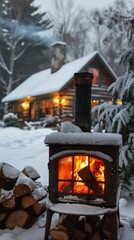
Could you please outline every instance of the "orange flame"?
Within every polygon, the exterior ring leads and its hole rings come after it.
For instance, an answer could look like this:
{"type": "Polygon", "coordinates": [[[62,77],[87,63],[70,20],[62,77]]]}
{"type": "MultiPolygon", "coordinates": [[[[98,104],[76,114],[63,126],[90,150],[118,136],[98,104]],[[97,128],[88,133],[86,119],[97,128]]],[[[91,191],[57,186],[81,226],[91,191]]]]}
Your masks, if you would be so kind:
{"type": "Polygon", "coordinates": [[[59,192],[63,192],[68,194],[72,193],[83,194],[88,194],[88,193],[92,194],[96,194],[99,192],[100,194],[104,194],[105,186],[105,166],[103,161],[94,157],[87,156],[83,155],[78,155],[76,156],[71,156],[60,159],[58,163],[58,190],[59,192]]]}

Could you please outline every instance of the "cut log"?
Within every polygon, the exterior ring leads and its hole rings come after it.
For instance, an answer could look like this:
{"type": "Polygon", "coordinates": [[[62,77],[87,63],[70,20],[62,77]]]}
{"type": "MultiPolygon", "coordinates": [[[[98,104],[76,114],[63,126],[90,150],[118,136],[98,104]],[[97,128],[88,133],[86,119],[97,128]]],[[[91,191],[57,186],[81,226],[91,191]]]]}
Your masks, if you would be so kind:
{"type": "Polygon", "coordinates": [[[13,229],[17,226],[23,228],[24,228],[29,219],[29,216],[27,212],[23,210],[14,210],[16,211],[12,211],[9,215],[5,223],[5,225],[8,229],[12,230],[13,229]]]}
{"type": "Polygon", "coordinates": [[[31,194],[32,190],[31,189],[28,185],[24,184],[20,184],[18,185],[17,185],[13,191],[13,192],[16,198],[17,197],[24,196],[24,195],[31,194]]]}
{"type": "Polygon", "coordinates": [[[97,225],[97,222],[101,221],[100,220],[100,216],[96,215],[89,215],[91,216],[86,216],[86,222],[90,224],[92,227],[97,225]]]}
{"type": "Polygon", "coordinates": [[[52,229],[50,232],[50,236],[55,240],[68,240],[71,238],[67,235],[69,234],[64,230],[60,229],[52,229]]]}
{"type": "Polygon", "coordinates": [[[117,235],[117,230],[119,227],[119,218],[117,214],[115,213],[111,214],[107,214],[104,216],[103,223],[103,232],[106,237],[110,240],[114,239],[113,238],[113,235],[117,235]]]}
{"type": "Polygon", "coordinates": [[[38,187],[40,188],[35,188],[35,189],[32,193],[32,197],[36,200],[38,201],[43,199],[47,196],[47,192],[46,189],[42,188],[44,187],[38,187]]]}
{"type": "Polygon", "coordinates": [[[14,193],[16,197],[18,197],[26,195],[31,193],[36,187],[36,185],[33,180],[32,180],[27,177],[22,173],[18,176],[20,177],[18,178],[16,183],[15,186],[13,193],[14,193]]]}
{"type": "Polygon", "coordinates": [[[18,170],[10,165],[6,163],[1,163],[0,166],[0,229],[4,229],[6,228],[13,229],[17,226],[23,228],[28,228],[32,226],[35,222],[37,217],[46,210],[46,203],[44,199],[47,195],[47,188],[43,187],[41,183],[39,182],[35,182],[36,178],[37,180],[37,176],[39,177],[38,173],[31,167],[30,166],[25,168],[25,170],[29,171],[29,173],[28,177],[18,170]]]}
{"type": "Polygon", "coordinates": [[[15,208],[15,202],[16,204],[15,199],[14,195],[13,194],[10,198],[4,199],[6,200],[2,202],[3,207],[5,207],[7,209],[11,209],[15,208]]]}
{"type": "Polygon", "coordinates": [[[20,173],[20,171],[14,167],[7,163],[3,163],[3,161],[0,165],[0,183],[2,179],[3,181],[4,179],[4,186],[5,184],[4,188],[7,189],[12,189],[20,173]]]}
{"type": "Polygon", "coordinates": [[[73,232],[73,230],[77,222],[78,222],[79,216],[69,215],[61,215],[60,217],[51,228],[50,231],[50,236],[56,240],[69,240],[73,232]]]}
{"type": "Polygon", "coordinates": [[[86,238],[87,234],[81,231],[77,228],[74,227],[73,232],[73,240],[84,240],[86,238]]]}
{"type": "Polygon", "coordinates": [[[39,178],[40,178],[40,176],[38,172],[37,173],[37,169],[36,171],[32,166],[25,166],[25,167],[22,171],[22,173],[31,179],[35,181],[36,180],[39,178]]]}
{"type": "Polygon", "coordinates": [[[5,180],[1,179],[1,175],[0,177],[0,189],[6,189],[6,185],[7,185],[5,180]]]}
{"type": "Polygon", "coordinates": [[[23,198],[22,196],[21,202],[22,208],[25,209],[31,206],[36,203],[36,200],[31,196],[24,196],[23,198]]]}
{"type": "Polygon", "coordinates": [[[97,231],[93,233],[92,236],[89,237],[89,240],[101,240],[101,238],[102,240],[101,235],[99,231],[97,231]]]}
{"type": "Polygon", "coordinates": [[[42,204],[38,203],[40,202],[35,202],[32,206],[33,209],[36,216],[39,216],[42,212],[46,210],[46,206],[42,204]]]}
{"type": "Polygon", "coordinates": [[[78,174],[81,178],[84,183],[85,181],[85,185],[89,187],[93,192],[94,194],[98,194],[100,195],[102,191],[101,186],[100,188],[99,184],[89,169],[89,167],[87,166],[85,167],[79,171],[78,170],[78,174]]]}
{"type": "Polygon", "coordinates": [[[12,191],[1,189],[0,190],[0,203],[1,203],[7,199],[8,197],[9,199],[12,194],[12,191]]]}
{"type": "Polygon", "coordinates": [[[90,233],[92,232],[93,228],[91,224],[92,223],[85,222],[85,232],[90,233]]]}
{"type": "Polygon", "coordinates": [[[0,212],[0,222],[2,222],[5,218],[6,217],[6,213],[4,212],[0,212]]]}

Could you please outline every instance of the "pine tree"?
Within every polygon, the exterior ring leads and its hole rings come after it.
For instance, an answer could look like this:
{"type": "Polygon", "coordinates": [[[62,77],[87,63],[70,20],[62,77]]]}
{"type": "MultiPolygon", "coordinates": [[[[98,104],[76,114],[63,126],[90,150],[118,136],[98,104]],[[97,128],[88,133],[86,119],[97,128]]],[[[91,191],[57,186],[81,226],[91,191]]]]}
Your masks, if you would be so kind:
{"type": "MultiPolygon", "coordinates": [[[[123,145],[121,149],[119,158],[120,162],[120,166],[122,170],[122,176],[121,174],[123,180],[125,184],[130,184],[131,177],[134,175],[134,47],[131,47],[122,54],[120,58],[120,64],[124,64],[125,70],[125,74],[117,78],[116,82],[113,83],[108,89],[109,94],[111,94],[112,98],[111,104],[105,103],[92,109],[92,118],[94,118],[95,114],[98,114],[98,118],[99,118],[98,122],[94,128],[94,131],[101,131],[118,133],[122,134],[123,140],[123,145]]],[[[134,20],[130,20],[131,28],[129,28],[129,33],[132,41],[132,36],[134,32],[134,20]]]]}
{"type": "Polygon", "coordinates": [[[0,0],[0,10],[1,14],[0,21],[0,32],[1,36],[0,43],[0,68],[1,74],[4,78],[0,78],[1,83],[2,83],[5,90],[6,96],[13,88],[13,84],[21,78],[16,79],[19,68],[19,62],[25,52],[25,62],[32,62],[33,58],[26,55],[27,51],[29,54],[29,50],[35,54],[34,47],[36,45],[35,49],[40,50],[37,55],[38,60],[38,54],[42,54],[40,46],[42,42],[42,50],[46,48],[45,43],[43,43],[42,40],[38,34],[38,32],[45,31],[51,27],[51,22],[47,18],[45,13],[39,13],[39,8],[34,6],[34,0],[0,0]]]}

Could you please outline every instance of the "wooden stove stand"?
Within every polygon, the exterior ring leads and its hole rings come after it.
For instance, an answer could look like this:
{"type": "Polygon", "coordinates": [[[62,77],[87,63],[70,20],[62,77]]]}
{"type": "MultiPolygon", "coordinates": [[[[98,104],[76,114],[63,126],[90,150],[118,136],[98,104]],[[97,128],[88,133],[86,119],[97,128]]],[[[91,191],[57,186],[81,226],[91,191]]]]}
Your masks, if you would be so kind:
{"type": "Polygon", "coordinates": [[[87,216],[104,215],[109,216],[110,223],[111,227],[111,240],[117,240],[118,231],[117,222],[117,215],[119,215],[119,213],[118,208],[105,208],[88,205],[80,204],[62,203],[58,203],[56,204],[51,204],[47,206],[46,223],[45,237],[44,240],[48,240],[49,238],[49,232],[51,224],[52,217],[54,213],[56,213],[68,215],[87,216]]]}

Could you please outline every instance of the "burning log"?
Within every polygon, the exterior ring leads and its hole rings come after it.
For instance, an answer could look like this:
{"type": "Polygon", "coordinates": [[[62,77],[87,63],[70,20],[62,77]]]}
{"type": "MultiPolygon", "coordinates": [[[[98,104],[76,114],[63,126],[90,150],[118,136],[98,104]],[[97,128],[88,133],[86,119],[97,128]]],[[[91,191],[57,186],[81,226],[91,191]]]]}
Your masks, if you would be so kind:
{"type": "Polygon", "coordinates": [[[78,221],[79,217],[78,216],[70,215],[61,215],[60,217],[51,228],[50,231],[50,236],[56,240],[69,240],[72,234],[72,232],[75,226],[78,221]]]}
{"type": "Polygon", "coordinates": [[[82,180],[83,181],[85,182],[85,185],[89,187],[94,193],[94,194],[98,194],[100,195],[102,191],[102,190],[95,178],[91,172],[90,170],[89,172],[89,167],[87,166],[85,167],[79,171],[78,170],[78,174],[82,180]],[[89,182],[90,179],[90,184],[89,182]]]}

